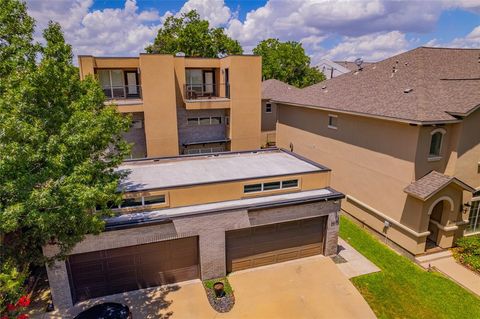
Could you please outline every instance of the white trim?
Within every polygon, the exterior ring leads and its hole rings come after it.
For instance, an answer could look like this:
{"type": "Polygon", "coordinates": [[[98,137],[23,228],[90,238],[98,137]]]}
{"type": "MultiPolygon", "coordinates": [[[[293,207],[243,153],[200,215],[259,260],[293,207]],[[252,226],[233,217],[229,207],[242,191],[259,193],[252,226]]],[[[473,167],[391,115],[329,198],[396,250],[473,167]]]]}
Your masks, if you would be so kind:
{"type": "Polygon", "coordinates": [[[327,126],[328,128],[337,130],[338,128],[338,115],[332,114],[328,114],[328,124],[327,126]],[[337,120],[337,125],[330,125],[330,119],[332,118],[336,118],[337,120]]]}
{"type": "Polygon", "coordinates": [[[427,159],[428,162],[432,162],[439,161],[444,157],[441,156],[429,156],[427,159]]]}
{"type": "Polygon", "coordinates": [[[426,232],[419,233],[404,225],[390,217],[384,214],[372,207],[349,195],[346,195],[346,200],[348,201],[349,200],[355,203],[364,207],[371,212],[378,216],[394,225],[413,236],[419,238],[426,237],[430,235],[430,231],[424,231],[426,232]]]}
{"type": "Polygon", "coordinates": [[[438,132],[442,133],[442,135],[444,135],[448,132],[444,129],[442,128],[438,128],[430,132],[430,135],[432,135],[438,132]]]}
{"type": "Polygon", "coordinates": [[[440,202],[444,200],[449,202],[450,204],[451,210],[453,213],[454,209],[454,201],[448,196],[443,196],[435,200],[432,204],[429,209],[428,214],[430,216],[432,212],[434,207],[440,202]]]}

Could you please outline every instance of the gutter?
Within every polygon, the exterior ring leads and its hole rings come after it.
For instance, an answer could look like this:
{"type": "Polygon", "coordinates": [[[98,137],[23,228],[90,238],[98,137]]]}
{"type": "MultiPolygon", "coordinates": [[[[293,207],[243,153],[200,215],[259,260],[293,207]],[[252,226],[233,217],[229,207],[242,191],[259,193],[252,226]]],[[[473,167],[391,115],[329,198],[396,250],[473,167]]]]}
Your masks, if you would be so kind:
{"type": "Polygon", "coordinates": [[[290,106],[302,107],[312,109],[339,113],[365,117],[385,120],[403,123],[409,124],[422,125],[449,124],[461,123],[462,120],[455,119],[451,120],[431,121],[420,121],[403,119],[364,113],[349,111],[342,110],[331,108],[309,105],[275,100],[271,100],[272,103],[282,104],[290,106]]]}

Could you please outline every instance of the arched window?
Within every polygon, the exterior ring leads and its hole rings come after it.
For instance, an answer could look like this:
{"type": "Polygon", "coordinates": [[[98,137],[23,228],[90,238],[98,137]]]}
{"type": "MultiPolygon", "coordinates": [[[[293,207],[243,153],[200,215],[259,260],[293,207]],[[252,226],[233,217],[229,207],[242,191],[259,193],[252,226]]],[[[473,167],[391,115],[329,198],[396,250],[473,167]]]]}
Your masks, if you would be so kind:
{"type": "Polygon", "coordinates": [[[439,157],[441,152],[441,148],[442,144],[443,136],[445,134],[445,130],[441,129],[438,129],[431,132],[431,140],[429,153],[429,157],[439,157]]]}

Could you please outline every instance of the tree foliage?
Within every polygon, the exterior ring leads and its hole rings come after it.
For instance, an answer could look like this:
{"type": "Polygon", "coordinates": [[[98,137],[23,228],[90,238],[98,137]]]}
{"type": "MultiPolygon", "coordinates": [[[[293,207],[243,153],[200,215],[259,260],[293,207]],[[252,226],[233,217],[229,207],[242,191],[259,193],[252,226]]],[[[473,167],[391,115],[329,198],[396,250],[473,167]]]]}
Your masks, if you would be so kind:
{"type": "Polygon", "coordinates": [[[310,58],[306,55],[301,43],[293,41],[281,42],[277,39],[268,39],[260,42],[253,50],[254,54],[262,56],[262,75],[264,80],[271,79],[276,79],[301,88],[323,81],[325,77],[318,69],[310,66],[310,58]]]}
{"type": "Polygon", "coordinates": [[[174,54],[182,52],[188,56],[205,57],[216,57],[219,53],[232,55],[235,54],[242,54],[243,50],[238,41],[232,39],[226,35],[223,28],[210,28],[208,21],[200,19],[199,14],[194,10],[182,14],[179,17],[169,16],[165,21],[163,25],[158,32],[153,44],[144,49],[149,53],[174,54]]]}
{"type": "MultiPolygon", "coordinates": [[[[34,20],[27,15],[25,5],[16,0],[0,0],[0,204],[0,260],[21,269],[32,263],[42,264],[45,260],[40,249],[43,245],[53,242],[58,243],[59,251],[55,258],[61,258],[88,233],[99,233],[104,225],[102,217],[108,213],[107,202],[119,200],[120,195],[116,192],[119,178],[115,168],[129,152],[129,147],[120,135],[129,128],[130,119],[119,114],[114,107],[104,105],[104,93],[93,76],[81,81],[72,61],[72,51],[70,45],[66,44],[59,24],[51,22],[43,33],[45,45],[33,44],[34,20]],[[96,205],[105,207],[99,211],[95,210],[96,205]]],[[[2,269],[3,280],[9,276],[2,269]]]]}

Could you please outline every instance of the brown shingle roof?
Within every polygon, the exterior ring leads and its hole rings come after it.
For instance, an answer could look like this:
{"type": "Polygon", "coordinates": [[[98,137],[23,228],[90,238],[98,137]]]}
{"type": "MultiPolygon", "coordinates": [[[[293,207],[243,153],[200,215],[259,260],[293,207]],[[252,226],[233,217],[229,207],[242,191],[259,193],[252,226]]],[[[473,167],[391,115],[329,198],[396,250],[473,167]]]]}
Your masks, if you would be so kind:
{"type": "Polygon", "coordinates": [[[414,182],[407,186],[404,190],[406,193],[411,195],[424,201],[429,198],[437,192],[452,182],[455,182],[465,189],[472,192],[476,191],[473,188],[454,177],[448,176],[441,173],[435,171],[431,171],[431,172],[414,182]]]}
{"type": "Polygon", "coordinates": [[[295,87],[281,81],[274,79],[270,79],[262,82],[262,99],[266,100],[274,98],[280,98],[284,94],[289,91],[292,90],[299,90],[299,89],[295,87]]]}
{"type": "MultiPolygon", "coordinates": [[[[332,61],[350,70],[351,71],[356,71],[358,68],[355,62],[347,61],[332,61]]],[[[362,65],[362,67],[364,67],[368,65],[372,64],[372,62],[363,62],[362,65]]]]}
{"type": "Polygon", "coordinates": [[[335,110],[369,116],[376,116],[389,119],[402,120],[409,122],[441,122],[457,120],[452,114],[459,115],[466,115],[480,104],[480,49],[454,49],[421,47],[387,59],[383,61],[366,65],[362,71],[347,73],[300,90],[293,90],[272,99],[282,102],[335,110]],[[413,89],[408,93],[404,93],[407,89],[413,89]]]}

